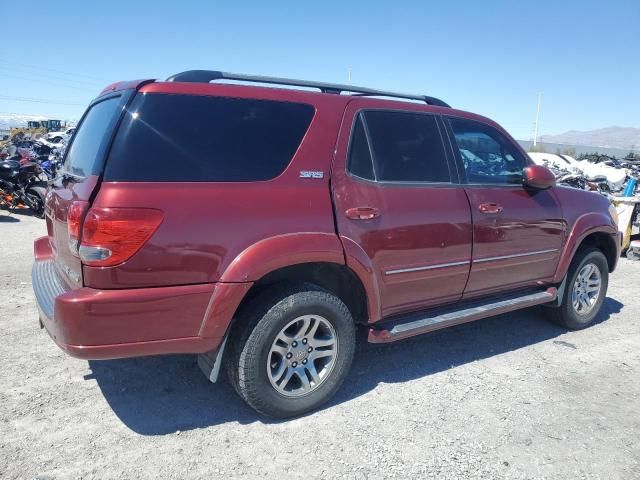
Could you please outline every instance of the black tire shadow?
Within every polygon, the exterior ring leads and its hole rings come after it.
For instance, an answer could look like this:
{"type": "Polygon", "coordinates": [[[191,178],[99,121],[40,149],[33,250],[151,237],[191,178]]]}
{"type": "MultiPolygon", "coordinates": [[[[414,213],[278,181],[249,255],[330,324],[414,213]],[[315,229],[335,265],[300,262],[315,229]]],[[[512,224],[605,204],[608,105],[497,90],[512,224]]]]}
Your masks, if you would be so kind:
{"type": "Polygon", "coordinates": [[[8,214],[0,214],[0,223],[15,223],[20,222],[20,219],[8,214]]]}
{"type": "MultiPolygon", "coordinates": [[[[244,424],[259,421],[266,423],[278,423],[256,413],[238,397],[222,372],[217,384],[210,383],[199,370],[194,356],[177,355],[170,356],[88,362],[92,372],[84,379],[95,379],[107,402],[122,422],[133,431],[143,435],[162,435],[188,430],[213,426],[232,421],[244,424]]],[[[399,383],[427,376],[461,365],[515,350],[557,337],[568,331],[544,319],[549,314],[544,307],[538,307],[445,329],[398,343],[377,345],[365,343],[359,343],[350,375],[338,393],[324,408],[351,400],[375,388],[380,383],[399,383]]],[[[623,304],[611,298],[606,298],[596,324],[606,321],[611,315],[621,311],[623,304]]]]}

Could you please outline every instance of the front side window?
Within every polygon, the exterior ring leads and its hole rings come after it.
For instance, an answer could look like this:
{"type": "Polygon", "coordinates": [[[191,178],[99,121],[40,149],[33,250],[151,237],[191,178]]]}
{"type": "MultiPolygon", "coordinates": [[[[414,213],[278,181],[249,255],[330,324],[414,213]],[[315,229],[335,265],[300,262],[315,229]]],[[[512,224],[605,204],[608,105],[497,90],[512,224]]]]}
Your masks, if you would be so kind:
{"type": "Polygon", "coordinates": [[[385,182],[451,182],[451,177],[445,152],[437,122],[434,116],[422,113],[387,111],[366,111],[363,115],[365,125],[368,130],[370,145],[373,156],[373,167],[367,167],[368,151],[365,147],[366,138],[360,120],[356,124],[350,153],[349,168],[352,173],[365,178],[369,175],[375,175],[375,180],[385,182]]]}
{"type": "Polygon", "coordinates": [[[526,162],[523,156],[505,136],[493,127],[471,120],[452,118],[450,121],[457,145],[461,162],[463,163],[468,183],[491,184],[521,184],[523,171],[526,162]]]}

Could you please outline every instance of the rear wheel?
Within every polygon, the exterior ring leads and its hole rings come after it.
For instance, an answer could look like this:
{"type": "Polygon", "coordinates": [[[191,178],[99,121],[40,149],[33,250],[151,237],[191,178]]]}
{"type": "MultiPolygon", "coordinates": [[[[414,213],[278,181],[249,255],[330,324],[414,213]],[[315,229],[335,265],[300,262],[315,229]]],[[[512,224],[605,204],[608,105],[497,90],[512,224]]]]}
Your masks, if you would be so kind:
{"type": "Polygon", "coordinates": [[[260,413],[277,418],[284,418],[302,414],[316,408],[333,396],[346,377],[351,364],[355,347],[355,328],[352,316],[344,303],[333,294],[312,285],[305,284],[300,286],[272,289],[265,292],[248,306],[238,320],[244,325],[240,331],[234,331],[226,364],[230,380],[239,395],[251,406],[260,413]]]}
{"type": "Polygon", "coordinates": [[[600,250],[593,248],[584,250],[576,255],[568,271],[566,287],[561,305],[553,309],[553,319],[559,324],[569,329],[576,330],[585,328],[591,325],[599,312],[606,295],[608,284],[608,264],[605,256],[600,250]]]}
{"type": "Polygon", "coordinates": [[[34,215],[39,218],[44,218],[44,211],[45,203],[46,189],[42,187],[35,186],[28,189],[25,193],[29,202],[29,206],[34,215]]]}

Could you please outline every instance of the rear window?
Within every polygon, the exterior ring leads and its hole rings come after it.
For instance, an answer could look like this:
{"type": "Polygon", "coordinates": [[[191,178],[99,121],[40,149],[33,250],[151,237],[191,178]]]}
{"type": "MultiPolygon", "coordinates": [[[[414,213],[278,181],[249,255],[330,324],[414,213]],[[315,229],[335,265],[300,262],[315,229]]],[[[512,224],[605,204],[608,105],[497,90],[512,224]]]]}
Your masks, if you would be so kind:
{"type": "Polygon", "coordinates": [[[103,153],[118,116],[121,97],[116,96],[95,104],[86,112],[66,154],[62,171],[83,177],[100,174],[103,153]]]}
{"type": "Polygon", "coordinates": [[[130,106],[117,134],[107,163],[104,177],[106,181],[212,182],[220,181],[239,182],[268,180],[276,177],[284,171],[297,150],[314,114],[314,107],[305,104],[233,98],[161,94],[138,94],[130,106]]]}

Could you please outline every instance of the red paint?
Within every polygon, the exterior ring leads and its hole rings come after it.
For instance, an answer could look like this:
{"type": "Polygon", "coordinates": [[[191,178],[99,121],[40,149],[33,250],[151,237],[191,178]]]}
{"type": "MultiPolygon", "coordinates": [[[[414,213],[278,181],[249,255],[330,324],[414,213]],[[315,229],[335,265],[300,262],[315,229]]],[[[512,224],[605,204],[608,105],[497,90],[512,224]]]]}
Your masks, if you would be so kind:
{"type": "Polygon", "coordinates": [[[540,281],[548,281],[554,274],[563,243],[564,227],[559,203],[552,190],[529,190],[521,186],[507,187],[474,186],[466,188],[471,207],[474,235],[474,259],[465,293],[465,298],[475,297],[519,287],[536,285],[540,281]],[[477,261],[498,257],[545,250],[552,250],[551,252],[528,256],[483,262],[477,261]],[[498,214],[484,213],[477,207],[489,203],[493,203],[502,206],[502,211],[498,214]]]}
{"type": "Polygon", "coordinates": [[[618,251],[615,257],[615,263],[609,267],[612,272],[620,255],[621,244],[618,235],[618,230],[608,214],[609,201],[603,196],[589,192],[562,187],[554,188],[562,207],[564,220],[566,224],[566,240],[552,282],[560,282],[564,278],[574,255],[583,240],[589,235],[599,233],[607,235],[618,251]]]}
{"type": "Polygon", "coordinates": [[[129,90],[133,90],[137,89],[146,83],[154,81],[149,79],[141,80],[125,81],[116,82],[109,85],[104,88],[100,93],[98,97],[111,93],[118,91],[129,90]]]}
{"type": "Polygon", "coordinates": [[[553,186],[548,170],[531,165],[525,171],[527,186],[500,187],[459,185],[382,185],[354,178],[345,171],[353,117],[363,108],[392,109],[468,118],[504,130],[487,118],[458,110],[406,102],[286,89],[236,85],[135,81],[112,84],[101,93],[136,90],[161,94],[209,95],[300,102],[314,106],[315,113],[308,132],[289,166],[280,176],[270,181],[241,183],[152,183],[100,182],[98,175],[53,189],[47,199],[47,236],[34,242],[35,261],[55,260],[59,275],[69,289],[55,299],[54,319],[41,316],[44,325],[62,349],[79,358],[109,358],[170,353],[197,353],[215,349],[226,334],[240,304],[255,282],[278,268],[311,262],[327,262],[348,267],[364,286],[370,324],[395,315],[528,286],[544,285],[551,289],[561,281],[577,248],[586,236],[597,231],[616,239],[616,229],[607,212],[607,200],[595,194],[553,186]],[[113,266],[88,266],[69,249],[68,213],[73,202],[86,202],[93,211],[104,212],[108,209],[152,209],[162,213],[162,222],[146,241],[123,262],[113,266]],[[547,253],[481,262],[485,259],[533,251],[547,253]],[[323,178],[300,179],[302,170],[323,171],[323,178]]]}
{"type": "Polygon", "coordinates": [[[554,174],[546,167],[539,165],[528,165],[523,171],[523,179],[526,186],[535,189],[547,189],[556,185],[556,179],[554,174]]]}
{"type": "Polygon", "coordinates": [[[82,287],[82,265],[77,255],[69,247],[69,227],[67,221],[73,202],[87,202],[91,196],[99,181],[98,176],[91,176],[82,182],[67,182],[64,187],[49,191],[46,200],[45,211],[48,231],[50,235],[50,241],[56,264],[61,275],[73,288],[82,287]]]}

